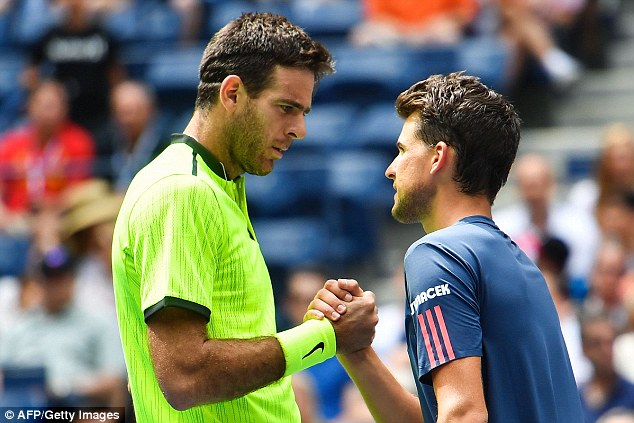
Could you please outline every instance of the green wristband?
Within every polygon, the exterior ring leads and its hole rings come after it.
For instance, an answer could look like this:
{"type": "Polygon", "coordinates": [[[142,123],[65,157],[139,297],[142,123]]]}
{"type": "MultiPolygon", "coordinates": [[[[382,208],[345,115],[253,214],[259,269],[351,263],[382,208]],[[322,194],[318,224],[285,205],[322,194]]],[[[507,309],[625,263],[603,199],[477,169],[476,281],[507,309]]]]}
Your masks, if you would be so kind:
{"type": "Polygon", "coordinates": [[[333,326],[329,320],[324,318],[320,320],[311,319],[296,327],[276,334],[276,336],[283,350],[286,361],[286,367],[284,376],[290,375],[322,362],[336,354],[336,337],[333,326]]]}

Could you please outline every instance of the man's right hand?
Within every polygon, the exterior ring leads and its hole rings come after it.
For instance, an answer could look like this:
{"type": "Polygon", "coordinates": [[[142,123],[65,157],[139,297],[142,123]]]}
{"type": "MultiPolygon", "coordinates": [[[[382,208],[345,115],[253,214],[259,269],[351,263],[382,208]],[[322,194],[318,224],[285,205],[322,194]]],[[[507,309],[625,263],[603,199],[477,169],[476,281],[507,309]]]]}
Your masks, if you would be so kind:
{"type": "Polygon", "coordinates": [[[363,291],[356,280],[348,279],[340,279],[338,280],[328,280],[312,301],[306,314],[305,318],[320,318],[325,316],[333,322],[337,340],[337,354],[347,354],[370,346],[375,334],[375,327],[378,322],[378,316],[374,293],[370,291],[363,291]]]}

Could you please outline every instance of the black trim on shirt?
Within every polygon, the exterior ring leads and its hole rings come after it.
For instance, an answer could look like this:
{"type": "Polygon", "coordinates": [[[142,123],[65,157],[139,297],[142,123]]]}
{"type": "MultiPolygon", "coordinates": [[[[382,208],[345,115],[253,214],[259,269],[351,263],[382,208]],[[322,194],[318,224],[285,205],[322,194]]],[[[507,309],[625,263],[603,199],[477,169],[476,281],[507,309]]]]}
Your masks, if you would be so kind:
{"type": "Polygon", "coordinates": [[[193,138],[185,134],[172,134],[171,139],[171,144],[183,143],[191,147],[196,154],[200,155],[203,160],[214,173],[223,179],[227,180],[223,166],[219,160],[213,156],[213,154],[197,141],[193,138]]]}
{"type": "Polygon", "coordinates": [[[200,304],[179,298],[175,297],[167,296],[157,303],[144,310],[144,320],[146,324],[150,317],[160,310],[166,307],[180,307],[194,312],[203,316],[209,322],[211,312],[208,308],[200,304]]]}

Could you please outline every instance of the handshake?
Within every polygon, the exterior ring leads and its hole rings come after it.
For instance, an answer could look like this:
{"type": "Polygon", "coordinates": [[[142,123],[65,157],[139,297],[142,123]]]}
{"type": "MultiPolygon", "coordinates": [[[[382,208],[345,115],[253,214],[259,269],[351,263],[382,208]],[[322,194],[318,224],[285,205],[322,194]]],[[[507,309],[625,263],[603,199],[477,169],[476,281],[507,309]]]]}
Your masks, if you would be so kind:
{"type": "Polygon", "coordinates": [[[304,321],[311,319],[320,319],[327,318],[332,322],[335,332],[337,343],[337,354],[348,354],[369,347],[374,339],[376,325],[378,321],[378,313],[374,293],[370,291],[363,291],[355,279],[340,279],[336,280],[330,279],[325,283],[323,288],[319,290],[310,304],[304,317],[304,321]]]}

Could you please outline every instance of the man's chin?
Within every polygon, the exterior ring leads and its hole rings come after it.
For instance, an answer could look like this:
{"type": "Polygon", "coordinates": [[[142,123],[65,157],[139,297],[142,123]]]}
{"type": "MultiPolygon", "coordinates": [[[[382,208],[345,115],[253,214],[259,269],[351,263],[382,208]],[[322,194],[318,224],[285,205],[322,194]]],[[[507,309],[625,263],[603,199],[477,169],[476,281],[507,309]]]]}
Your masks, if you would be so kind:
{"type": "Polygon", "coordinates": [[[412,216],[407,215],[403,213],[401,209],[397,208],[396,205],[392,208],[391,213],[393,218],[398,222],[404,224],[408,224],[419,223],[418,219],[412,216]]]}

